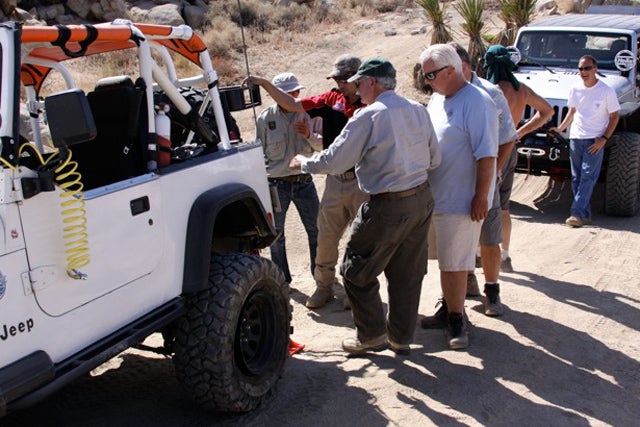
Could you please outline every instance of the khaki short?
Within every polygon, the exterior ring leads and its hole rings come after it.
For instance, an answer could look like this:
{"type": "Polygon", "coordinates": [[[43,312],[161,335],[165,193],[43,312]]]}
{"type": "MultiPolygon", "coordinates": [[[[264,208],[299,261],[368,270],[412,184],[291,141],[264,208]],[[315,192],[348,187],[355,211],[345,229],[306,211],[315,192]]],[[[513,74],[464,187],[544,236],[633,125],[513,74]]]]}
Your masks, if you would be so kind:
{"type": "Polygon", "coordinates": [[[458,271],[471,271],[475,269],[475,255],[477,243],[481,232],[482,222],[472,221],[470,215],[466,214],[448,214],[434,213],[432,217],[432,229],[434,230],[436,251],[440,270],[449,272],[458,271]]]}

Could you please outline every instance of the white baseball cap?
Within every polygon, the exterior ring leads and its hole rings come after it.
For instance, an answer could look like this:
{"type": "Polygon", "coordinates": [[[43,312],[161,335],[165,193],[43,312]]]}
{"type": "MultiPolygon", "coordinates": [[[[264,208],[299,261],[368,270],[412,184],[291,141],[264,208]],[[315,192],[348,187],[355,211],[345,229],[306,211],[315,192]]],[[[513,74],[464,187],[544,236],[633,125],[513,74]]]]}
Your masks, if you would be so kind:
{"type": "Polygon", "coordinates": [[[286,93],[290,93],[305,88],[299,82],[295,75],[289,72],[285,72],[277,75],[272,79],[272,84],[286,93]]]}

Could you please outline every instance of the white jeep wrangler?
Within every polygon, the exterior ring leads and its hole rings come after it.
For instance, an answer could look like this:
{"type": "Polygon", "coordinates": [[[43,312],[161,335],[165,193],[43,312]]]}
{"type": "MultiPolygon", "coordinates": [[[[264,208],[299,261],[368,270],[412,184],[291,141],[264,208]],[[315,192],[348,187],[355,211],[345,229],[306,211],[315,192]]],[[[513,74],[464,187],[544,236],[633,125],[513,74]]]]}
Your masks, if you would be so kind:
{"type": "Polygon", "coordinates": [[[234,86],[221,89],[204,42],[189,28],[117,22],[94,25],[24,27],[16,23],[0,23],[1,74],[0,111],[0,416],[34,403],[157,331],[164,335],[164,352],[172,355],[179,380],[198,403],[215,410],[246,411],[253,409],[273,388],[282,373],[289,341],[291,308],[283,275],[273,263],[254,254],[271,243],[276,235],[261,144],[239,140],[230,112],[260,104],[259,90],[234,86]],[[108,76],[88,83],[91,73],[75,74],[66,64],[106,55],[105,64],[129,51],[133,53],[135,75],[108,76]],[[31,141],[21,137],[19,126],[21,92],[32,119],[31,141]],[[181,56],[181,70],[189,64],[195,75],[181,78],[174,60],[181,56]],[[43,130],[50,131],[53,148],[46,144],[43,130]],[[53,76],[57,76],[63,90],[53,90],[53,76]],[[203,95],[195,103],[193,94],[203,95]]]}
{"type": "MultiPolygon", "coordinates": [[[[568,130],[561,135],[548,133],[548,129],[559,125],[568,112],[567,101],[569,89],[581,80],[577,68],[579,60],[583,55],[591,55],[597,59],[599,72],[598,78],[615,89],[622,108],[619,123],[613,138],[607,143],[601,178],[605,183],[605,213],[617,216],[633,216],[640,207],[640,78],[637,65],[639,55],[640,31],[640,8],[629,6],[591,6],[586,14],[570,14],[553,17],[535,22],[520,29],[512,53],[512,58],[518,67],[514,74],[518,80],[524,82],[551,104],[555,111],[553,118],[542,128],[522,139],[516,146],[518,157],[517,172],[539,175],[546,175],[563,181],[571,178],[568,138],[568,130]]],[[[524,114],[524,121],[532,116],[535,112],[527,109],[524,114]]]]}

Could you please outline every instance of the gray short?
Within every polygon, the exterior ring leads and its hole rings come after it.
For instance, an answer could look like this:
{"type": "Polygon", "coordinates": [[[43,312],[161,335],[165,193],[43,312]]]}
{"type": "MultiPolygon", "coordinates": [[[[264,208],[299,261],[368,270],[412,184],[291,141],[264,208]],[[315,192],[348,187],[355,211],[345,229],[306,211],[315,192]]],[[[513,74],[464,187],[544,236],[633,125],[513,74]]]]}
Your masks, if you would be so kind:
{"type": "Polygon", "coordinates": [[[445,272],[464,271],[473,271],[475,267],[475,252],[481,229],[481,223],[472,220],[470,214],[452,214],[434,213],[432,225],[435,231],[436,243],[437,257],[440,270],[445,272]]]}
{"type": "Polygon", "coordinates": [[[499,205],[490,209],[486,217],[483,222],[479,241],[481,246],[493,246],[498,245],[502,242],[501,213],[501,209],[499,205]]]}
{"type": "Polygon", "coordinates": [[[513,185],[514,179],[515,168],[517,163],[517,152],[514,146],[511,156],[501,172],[501,180],[499,188],[500,200],[500,206],[502,210],[507,211],[509,210],[509,203],[513,185]]]}

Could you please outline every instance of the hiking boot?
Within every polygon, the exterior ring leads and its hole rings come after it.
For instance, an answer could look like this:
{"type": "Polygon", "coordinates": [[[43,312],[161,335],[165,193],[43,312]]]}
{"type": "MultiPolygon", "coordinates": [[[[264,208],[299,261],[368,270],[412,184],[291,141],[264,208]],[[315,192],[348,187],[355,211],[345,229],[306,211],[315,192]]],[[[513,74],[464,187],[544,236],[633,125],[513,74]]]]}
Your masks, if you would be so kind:
{"type": "Polygon", "coordinates": [[[499,284],[485,284],[484,291],[486,296],[485,301],[484,309],[485,315],[493,317],[503,315],[504,308],[501,302],[499,292],[499,284]]]}
{"type": "Polygon", "coordinates": [[[467,280],[467,284],[466,297],[473,297],[480,296],[481,294],[479,287],[479,285],[476,277],[474,273],[468,273],[467,280]]]}
{"type": "Polygon", "coordinates": [[[571,227],[578,228],[583,226],[583,222],[581,218],[573,215],[566,219],[565,224],[566,225],[571,227]]]}
{"type": "Polygon", "coordinates": [[[307,300],[305,304],[307,308],[311,308],[313,309],[322,307],[327,303],[333,300],[334,294],[331,288],[318,287],[315,291],[307,300]]]}
{"type": "Polygon", "coordinates": [[[376,352],[381,351],[386,349],[389,345],[386,334],[371,339],[366,341],[361,341],[357,338],[351,338],[343,340],[342,347],[344,351],[350,354],[361,354],[369,352],[376,352]]]}
{"type": "Polygon", "coordinates": [[[351,304],[349,299],[348,296],[345,295],[343,299],[342,300],[342,305],[344,310],[351,310],[351,304]]]}
{"type": "Polygon", "coordinates": [[[410,344],[401,344],[397,343],[390,339],[388,340],[390,349],[395,353],[399,355],[409,355],[410,353],[410,348],[411,350],[410,344]]]}
{"type": "Polygon", "coordinates": [[[511,263],[511,259],[512,258],[508,257],[501,261],[501,263],[500,270],[503,272],[509,273],[513,272],[513,268],[511,263]]]}
{"type": "Polygon", "coordinates": [[[582,224],[585,225],[591,225],[592,222],[590,218],[583,218],[585,217],[581,218],[582,224]]]}
{"type": "Polygon", "coordinates": [[[422,318],[420,324],[423,329],[444,329],[447,325],[447,307],[446,302],[444,298],[440,298],[435,306],[439,307],[436,311],[433,316],[426,316],[422,318]]]}
{"type": "Polygon", "coordinates": [[[469,343],[468,328],[467,318],[460,313],[449,313],[447,317],[448,317],[447,335],[448,345],[450,349],[454,350],[467,348],[469,343]]]}

